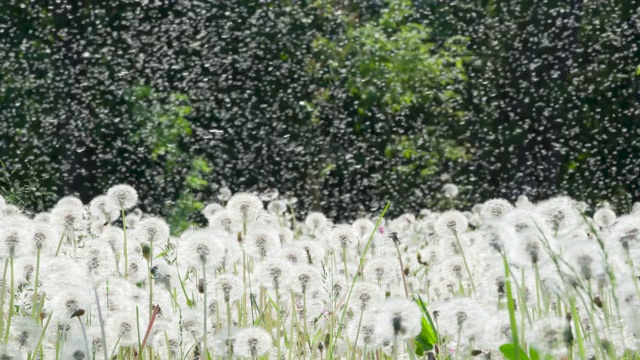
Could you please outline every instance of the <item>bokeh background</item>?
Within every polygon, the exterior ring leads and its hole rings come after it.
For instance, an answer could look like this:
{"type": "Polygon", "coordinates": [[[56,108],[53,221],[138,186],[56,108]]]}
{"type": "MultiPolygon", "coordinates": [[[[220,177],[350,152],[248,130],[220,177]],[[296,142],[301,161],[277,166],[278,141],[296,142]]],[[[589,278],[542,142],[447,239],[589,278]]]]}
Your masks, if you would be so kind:
{"type": "Polygon", "coordinates": [[[260,1],[236,0],[111,1],[83,0],[2,0],[0,8],[0,196],[35,213],[50,208],[61,195],[76,194],[85,202],[117,183],[131,184],[140,192],[142,210],[171,218],[199,220],[199,209],[215,200],[220,188],[243,191],[297,198],[297,211],[320,210],[339,221],[378,212],[391,200],[390,215],[454,206],[461,208],[498,196],[512,201],[524,193],[533,201],[564,193],[595,206],[606,199],[622,212],[639,199],[640,147],[640,3],[635,0],[359,0],[260,1]],[[446,182],[458,185],[461,193],[454,199],[444,198],[441,189],[446,182]]]}

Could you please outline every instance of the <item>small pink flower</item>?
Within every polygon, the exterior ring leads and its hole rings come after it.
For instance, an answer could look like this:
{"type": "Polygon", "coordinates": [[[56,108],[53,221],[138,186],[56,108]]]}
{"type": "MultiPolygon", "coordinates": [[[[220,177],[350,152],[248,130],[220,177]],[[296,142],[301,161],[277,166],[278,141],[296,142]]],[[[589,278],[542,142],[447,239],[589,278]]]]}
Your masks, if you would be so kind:
{"type": "Polygon", "coordinates": [[[378,231],[379,233],[384,234],[385,232],[384,227],[380,226],[382,227],[379,227],[378,231]]]}

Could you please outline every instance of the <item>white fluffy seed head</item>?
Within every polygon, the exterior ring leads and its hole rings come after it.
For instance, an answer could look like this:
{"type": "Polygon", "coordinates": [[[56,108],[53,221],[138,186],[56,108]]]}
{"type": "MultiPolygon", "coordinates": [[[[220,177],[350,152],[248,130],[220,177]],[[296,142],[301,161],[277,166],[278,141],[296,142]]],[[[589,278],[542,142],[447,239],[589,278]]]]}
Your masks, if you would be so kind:
{"type": "Polygon", "coordinates": [[[617,218],[615,213],[609,206],[604,206],[596,211],[593,216],[593,219],[596,225],[604,228],[608,228],[616,222],[617,218]]]}
{"type": "Polygon", "coordinates": [[[226,207],[230,212],[244,221],[247,222],[255,221],[263,208],[262,200],[258,196],[248,193],[235,193],[229,200],[226,207]]]}
{"type": "Polygon", "coordinates": [[[391,341],[395,340],[402,341],[412,339],[421,332],[422,311],[416,303],[407,299],[397,297],[385,300],[380,306],[381,311],[378,316],[378,333],[381,339],[391,341]]]}
{"type": "Polygon", "coordinates": [[[307,216],[305,220],[305,224],[312,232],[327,225],[328,221],[325,215],[319,212],[310,212],[307,216]]]}
{"type": "Polygon", "coordinates": [[[108,198],[117,208],[127,210],[134,207],[138,202],[138,194],[136,190],[131,186],[124,184],[120,184],[111,187],[106,194],[108,198]]]}
{"type": "Polygon", "coordinates": [[[97,220],[107,222],[112,222],[118,219],[120,215],[120,208],[116,206],[113,202],[109,201],[109,198],[105,195],[100,195],[91,200],[89,206],[89,210],[90,216],[92,220],[97,220]]]}
{"type": "Polygon", "coordinates": [[[453,198],[457,196],[459,192],[458,186],[452,183],[448,183],[443,186],[442,190],[445,197],[449,198],[453,198]]]}
{"type": "Polygon", "coordinates": [[[490,222],[499,220],[512,211],[513,207],[511,203],[506,200],[502,199],[492,199],[485,202],[482,207],[481,216],[485,222],[490,222]]]}
{"type": "Polygon", "coordinates": [[[271,335],[265,330],[259,327],[250,326],[239,330],[235,335],[234,352],[237,356],[251,358],[256,358],[262,356],[268,352],[273,345],[271,335]]]}
{"type": "Polygon", "coordinates": [[[437,219],[434,225],[434,229],[437,235],[441,237],[454,237],[463,233],[467,229],[468,225],[468,221],[466,217],[459,211],[452,210],[441,214],[437,219]]]}
{"type": "Polygon", "coordinates": [[[136,227],[136,234],[138,238],[142,241],[149,243],[153,242],[158,243],[163,242],[168,240],[170,233],[169,225],[162,219],[158,217],[147,217],[139,222],[136,227]]]}

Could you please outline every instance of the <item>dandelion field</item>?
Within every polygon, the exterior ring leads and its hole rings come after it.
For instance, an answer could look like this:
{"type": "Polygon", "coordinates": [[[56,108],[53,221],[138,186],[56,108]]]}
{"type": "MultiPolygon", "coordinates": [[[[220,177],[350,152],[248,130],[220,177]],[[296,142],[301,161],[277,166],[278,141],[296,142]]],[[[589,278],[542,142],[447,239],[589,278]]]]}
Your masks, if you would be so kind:
{"type": "MultiPolygon", "coordinates": [[[[0,223],[2,270],[0,301],[0,359],[482,359],[637,359],[640,329],[640,287],[637,274],[640,261],[640,206],[634,206],[628,214],[617,214],[606,204],[591,212],[584,204],[567,197],[556,197],[533,204],[523,196],[514,204],[495,198],[464,212],[452,209],[441,213],[425,210],[391,219],[384,216],[389,205],[375,218],[358,218],[351,223],[335,224],[322,213],[312,212],[298,219],[288,201],[223,190],[203,211],[209,226],[190,229],[175,237],[164,220],[137,210],[138,194],[132,186],[118,184],[86,205],[74,197],[64,197],[48,212],[28,217],[17,207],[0,199],[0,223]]],[[[455,185],[445,187],[446,196],[456,196],[455,185]]]]}

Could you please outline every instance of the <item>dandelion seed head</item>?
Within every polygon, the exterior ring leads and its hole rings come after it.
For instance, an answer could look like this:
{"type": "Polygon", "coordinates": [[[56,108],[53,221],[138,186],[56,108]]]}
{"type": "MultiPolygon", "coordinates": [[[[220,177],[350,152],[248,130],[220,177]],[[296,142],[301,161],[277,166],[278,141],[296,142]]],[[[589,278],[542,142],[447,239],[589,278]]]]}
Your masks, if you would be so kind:
{"type": "Polygon", "coordinates": [[[287,206],[285,202],[280,200],[274,200],[270,202],[269,202],[267,206],[267,210],[272,214],[278,216],[282,216],[287,210],[287,206]]]}
{"type": "Polygon", "coordinates": [[[170,233],[169,225],[162,219],[157,217],[148,217],[140,221],[140,222],[136,227],[136,234],[139,239],[148,243],[154,242],[156,243],[168,240],[170,233]]]}
{"type": "Polygon", "coordinates": [[[402,341],[414,338],[421,330],[421,326],[422,312],[416,303],[407,299],[397,297],[386,299],[380,306],[380,312],[378,316],[378,333],[383,340],[391,340],[395,339],[402,341]]]}
{"type": "Polygon", "coordinates": [[[459,187],[452,183],[448,183],[443,186],[442,191],[445,197],[448,198],[452,198],[456,197],[459,193],[459,187]]]}
{"type": "Polygon", "coordinates": [[[363,273],[366,280],[375,284],[385,285],[399,278],[399,274],[397,260],[395,261],[391,258],[384,257],[382,258],[375,258],[366,263],[364,267],[363,273]]]}
{"type": "Polygon", "coordinates": [[[248,230],[247,235],[243,242],[243,245],[246,253],[253,258],[259,259],[263,259],[278,252],[281,246],[278,233],[275,229],[265,226],[252,226],[252,228],[248,230]]]}
{"type": "Polygon", "coordinates": [[[468,220],[462,213],[458,211],[452,210],[441,214],[436,221],[434,225],[434,229],[437,235],[441,237],[454,237],[466,231],[468,226],[468,220]]]}
{"type": "Polygon", "coordinates": [[[318,229],[322,228],[328,224],[328,221],[325,215],[319,212],[310,212],[305,219],[305,224],[312,232],[318,229]]]}
{"type": "Polygon", "coordinates": [[[239,330],[235,335],[234,352],[237,356],[254,358],[265,355],[272,348],[272,339],[270,334],[265,330],[259,327],[250,326],[239,330]]]}
{"type": "Polygon", "coordinates": [[[616,222],[617,218],[615,213],[607,204],[596,211],[593,216],[593,220],[596,225],[603,228],[608,228],[612,226],[616,222]]]}
{"type": "Polygon", "coordinates": [[[262,287],[277,289],[282,289],[289,285],[293,281],[292,276],[292,266],[286,262],[276,258],[274,259],[267,259],[258,264],[254,272],[254,277],[262,287]]]}
{"type": "Polygon", "coordinates": [[[263,210],[263,202],[258,196],[247,193],[235,193],[229,200],[226,207],[232,214],[247,222],[256,220],[261,210],[263,210]]]}
{"type": "Polygon", "coordinates": [[[530,344],[541,354],[550,355],[557,358],[565,354],[566,350],[564,335],[565,330],[567,325],[565,319],[558,317],[546,317],[534,320],[531,330],[525,334],[527,337],[530,344]]]}
{"type": "Polygon", "coordinates": [[[109,200],[109,198],[105,195],[99,195],[92,199],[89,205],[89,211],[91,219],[96,220],[102,222],[108,222],[110,223],[116,220],[120,217],[120,208],[116,206],[116,204],[109,200]]]}
{"type": "Polygon", "coordinates": [[[350,299],[348,305],[352,310],[353,312],[358,314],[362,311],[371,310],[375,309],[379,303],[383,300],[384,296],[379,287],[373,284],[365,282],[358,282],[353,287],[352,294],[350,299]]]}
{"type": "Polygon", "coordinates": [[[514,209],[512,204],[506,200],[502,199],[492,199],[485,202],[482,207],[481,216],[485,222],[490,222],[499,220],[505,216],[514,209]]]}
{"type": "Polygon", "coordinates": [[[138,194],[136,190],[131,186],[124,184],[120,184],[111,187],[107,192],[107,198],[113,205],[119,209],[127,210],[133,208],[138,202],[138,194]]]}

